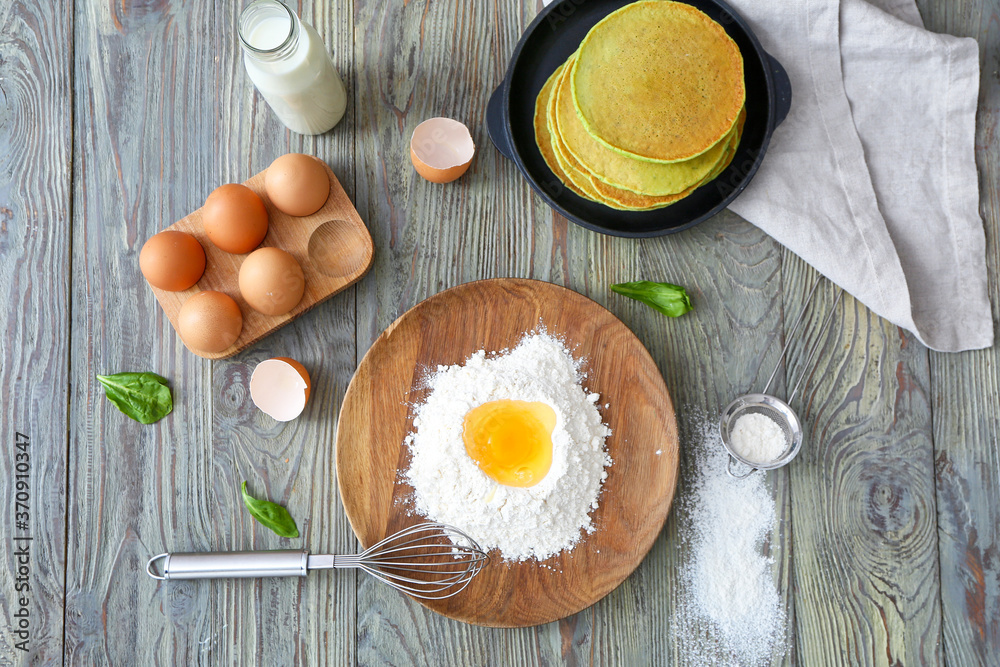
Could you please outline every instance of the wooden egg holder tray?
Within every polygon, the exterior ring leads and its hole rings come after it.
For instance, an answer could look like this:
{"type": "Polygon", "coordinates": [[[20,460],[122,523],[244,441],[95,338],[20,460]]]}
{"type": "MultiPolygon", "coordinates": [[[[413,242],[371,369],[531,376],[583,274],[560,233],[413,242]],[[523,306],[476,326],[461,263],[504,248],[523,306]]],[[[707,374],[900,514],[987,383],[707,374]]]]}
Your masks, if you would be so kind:
{"type": "Polygon", "coordinates": [[[200,291],[213,290],[228,294],[239,305],[243,318],[243,327],[240,335],[233,345],[219,353],[208,353],[187,347],[196,355],[211,359],[223,359],[235,355],[330,297],[355,283],[367,272],[373,260],[373,243],[368,230],[332,170],[324,163],[330,182],[330,194],[324,206],[313,215],[301,217],[292,216],[279,211],[270,201],[264,189],[265,169],[243,183],[262,198],[269,216],[268,231],[260,247],[277,247],[290,253],[301,265],[305,279],[305,291],[299,304],[289,313],[279,316],[264,315],[250,307],[240,293],[238,282],[239,269],[247,254],[230,254],[219,249],[207,238],[202,221],[202,208],[198,209],[167,228],[192,234],[199,242],[206,253],[206,271],[193,287],[177,293],[150,286],[175,330],[178,325],[178,313],[186,300],[200,291]]]}

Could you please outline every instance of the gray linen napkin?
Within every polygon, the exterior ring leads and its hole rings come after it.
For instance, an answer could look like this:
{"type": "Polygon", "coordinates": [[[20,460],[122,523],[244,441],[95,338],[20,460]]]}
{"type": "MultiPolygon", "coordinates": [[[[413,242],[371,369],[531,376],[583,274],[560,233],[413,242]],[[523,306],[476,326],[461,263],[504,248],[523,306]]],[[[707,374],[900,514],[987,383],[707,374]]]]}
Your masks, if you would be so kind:
{"type": "Polygon", "coordinates": [[[988,295],[983,224],[979,214],[978,177],[974,157],[975,120],[979,82],[979,49],[974,39],[935,34],[924,30],[914,0],[729,0],[751,25],[766,50],[784,64],[792,84],[792,111],[776,131],[757,176],[730,208],[775,238],[884,318],[912,332],[931,349],[953,351],[989,347],[993,342],[993,326],[988,295]]]}

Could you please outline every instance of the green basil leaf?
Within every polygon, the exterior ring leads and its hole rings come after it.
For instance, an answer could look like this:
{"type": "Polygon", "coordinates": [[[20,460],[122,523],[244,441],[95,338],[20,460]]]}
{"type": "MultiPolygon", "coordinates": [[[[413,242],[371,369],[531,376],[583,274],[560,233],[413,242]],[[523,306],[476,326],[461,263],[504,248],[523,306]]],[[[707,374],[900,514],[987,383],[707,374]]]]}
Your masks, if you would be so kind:
{"type": "Polygon", "coordinates": [[[611,290],[622,295],[642,302],[670,317],[678,317],[693,309],[693,305],[684,287],[668,283],[661,283],[646,281],[630,282],[610,285],[611,290]]]}
{"type": "Polygon", "coordinates": [[[133,372],[125,372],[107,376],[97,375],[96,378],[104,388],[107,398],[129,417],[144,424],[149,424],[157,421],[171,412],[173,407],[172,395],[165,378],[150,372],[137,373],[133,372]]]}
{"type": "Polygon", "coordinates": [[[243,481],[241,489],[244,504],[252,516],[263,525],[281,537],[296,538],[300,536],[295,522],[285,507],[269,501],[254,498],[247,492],[247,482],[243,481]]]}

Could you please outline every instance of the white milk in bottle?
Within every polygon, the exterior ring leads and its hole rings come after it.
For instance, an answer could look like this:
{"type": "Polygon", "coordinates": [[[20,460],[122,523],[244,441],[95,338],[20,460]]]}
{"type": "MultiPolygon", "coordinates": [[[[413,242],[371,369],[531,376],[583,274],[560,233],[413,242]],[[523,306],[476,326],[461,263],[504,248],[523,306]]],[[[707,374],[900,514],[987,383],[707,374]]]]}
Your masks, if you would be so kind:
{"type": "Polygon", "coordinates": [[[292,131],[301,134],[320,134],[334,127],[345,114],[347,100],[345,88],[322,40],[312,26],[302,21],[283,4],[274,0],[257,0],[244,9],[240,17],[239,35],[244,54],[244,63],[250,79],[280,120],[292,131]]]}

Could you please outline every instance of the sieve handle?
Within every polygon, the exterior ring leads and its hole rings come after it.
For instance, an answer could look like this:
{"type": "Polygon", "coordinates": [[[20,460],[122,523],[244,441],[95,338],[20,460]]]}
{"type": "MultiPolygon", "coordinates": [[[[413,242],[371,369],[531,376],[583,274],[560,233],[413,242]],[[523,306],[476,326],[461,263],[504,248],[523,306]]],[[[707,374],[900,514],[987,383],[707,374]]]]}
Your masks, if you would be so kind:
{"type": "Polygon", "coordinates": [[[166,553],[155,556],[148,561],[146,570],[150,577],[160,580],[183,579],[244,578],[306,576],[308,572],[308,550],[276,550],[271,551],[214,552],[198,553],[166,553]],[[154,562],[163,559],[162,574],[155,573],[154,562]]]}
{"type": "Polygon", "coordinates": [[[750,467],[748,471],[742,474],[738,474],[734,472],[732,466],[734,462],[739,463],[732,455],[729,455],[729,461],[727,465],[727,471],[730,476],[737,479],[744,479],[758,470],[757,468],[750,467]]]}

